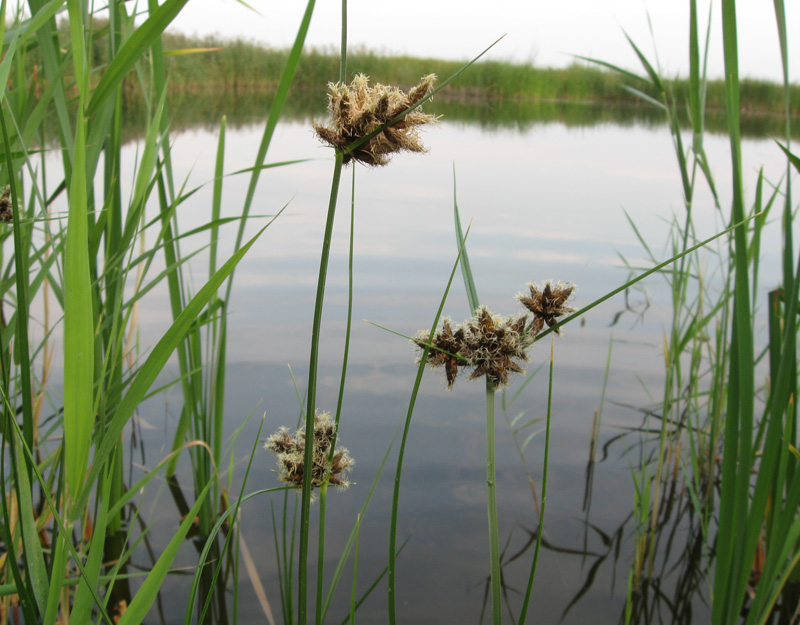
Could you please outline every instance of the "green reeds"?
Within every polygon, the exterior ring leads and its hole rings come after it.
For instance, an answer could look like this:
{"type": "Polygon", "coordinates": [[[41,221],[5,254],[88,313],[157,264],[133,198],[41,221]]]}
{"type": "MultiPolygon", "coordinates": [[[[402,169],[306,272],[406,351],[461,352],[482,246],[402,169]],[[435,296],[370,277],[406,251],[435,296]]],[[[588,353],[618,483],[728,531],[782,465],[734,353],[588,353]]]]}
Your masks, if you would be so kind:
{"type": "MultiPolygon", "coordinates": [[[[768,198],[763,198],[764,176],[759,174],[751,211],[746,210],[742,168],[740,117],[744,89],[738,78],[738,50],[735,0],[722,3],[723,48],[726,66],[725,104],[727,112],[732,177],[729,244],[716,251],[718,276],[710,281],[703,259],[689,255],[664,276],[672,294],[673,320],[664,341],[666,369],[664,396],[656,413],[660,419],[658,447],[654,463],[644,462],[636,481],[640,544],[631,578],[634,587],[652,573],[663,517],[672,506],[667,486],[677,478],[669,463],[684,468],[688,495],[700,519],[707,561],[713,565],[712,622],[734,623],[745,609],[745,623],[767,622],[778,609],[784,616],[797,609],[797,601],[789,583],[800,557],[797,511],[800,491],[790,441],[796,440],[796,314],[798,290],[792,236],[791,175],[768,198]],[[784,199],[782,277],[780,288],[770,293],[767,311],[769,330],[762,355],[768,355],[769,382],[763,390],[755,386],[756,372],[761,360],[758,327],[763,326],[757,286],[766,280],[760,273],[759,253],[767,214],[782,194],[784,199]],[[760,417],[756,399],[764,397],[760,417]],[[719,492],[714,486],[719,474],[719,492]]],[[[677,88],[661,78],[657,69],[633,46],[647,75],[626,74],[661,94],[654,100],[648,90],[630,89],[663,109],[671,128],[682,181],[686,212],[682,225],[675,221],[672,249],[689,252],[695,233],[692,215],[698,179],[704,176],[717,206],[720,200],[702,144],[710,85],[701,66],[700,40],[696,1],[690,1],[690,81],[689,106],[693,135],[690,148],[684,147],[678,117],[677,88]]],[[[783,3],[774,3],[784,72],[787,77],[786,29],[783,3]]],[[[789,120],[789,83],[785,78],[783,103],[789,120]]],[[[788,169],[797,158],[786,148],[788,169]]],[[[785,127],[786,141],[790,139],[789,123],[785,127]]]]}
{"type": "MultiPolygon", "coordinates": [[[[224,383],[224,328],[217,325],[224,308],[217,293],[239,262],[269,224],[219,264],[214,247],[208,280],[195,294],[187,292],[180,274],[190,256],[181,254],[176,209],[194,190],[181,194],[174,192],[167,136],[166,86],[160,37],[186,0],[170,0],[158,7],[154,2],[146,20],[136,29],[122,2],[111,3],[107,28],[94,30],[88,5],[80,0],[68,1],[68,45],[60,47],[54,18],[64,4],[56,0],[29,3],[33,17],[5,28],[5,3],[2,10],[4,53],[0,74],[8,88],[1,97],[4,151],[0,180],[8,186],[12,226],[0,226],[13,232],[14,257],[8,269],[17,284],[3,283],[3,300],[15,302],[11,323],[0,328],[4,408],[3,446],[16,460],[3,503],[5,544],[14,545],[22,538],[23,575],[15,574],[16,566],[6,565],[15,582],[26,622],[51,622],[61,610],[83,623],[95,611],[109,624],[113,613],[124,623],[140,623],[153,604],[179,546],[198,517],[204,532],[211,532],[219,497],[205,497],[213,487],[218,494],[217,471],[221,463],[222,396],[208,392],[202,416],[194,421],[193,437],[208,441],[213,454],[195,453],[195,495],[185,518],[136,594],[131,596],[123,570],[139,540],[132,540],[133,520],[124,507],[157,472],[153,470],[135,487],[124,484],[121,434],[173,352],[179,348],[187,416],[202,403],[203,388],[224,383]],[[33,387],[32,354],[48,349],[50,326],[41,345],[30,345],[27,329],[31,304],[47,288],[63,311],[64,356],[63,441],[54,451],[39,439],[37,398],[47,390],[33,387]],[[123,208],[121,187],[122,83],[135,69],[149,98],[149,125],[136,166],[131,203],[123,208]],[[128,347],[140,299],[163,279],[170,283],[174,321],[146,358],[137,364],[128,347]],[[33,147],[36,137],[51,136],[44,130],[49,106],[55,110],[54,122],[63,164],[63,181],[46,180],[33,161],[42,146],[33,147]],[[208,362],[216,363],[207,383],[202,382],[199,331],[210,323],[208,362]],[[67,219],[48,215],[57,194],[66,190],[67,219]],[[98,69],[87,51],[106,44],[107,66],[98,69]],[[161,212],[156,220],[145,220],[145,206],[157,192],[161,212]],[[147,272],[163,251],[167,268],[154,278],[147,272]],[[35,535],[47,531],[54,550],[46,552],[35,535]],[[45,71],[27,73],[28,61],[38,56],[45,71]],[[138,254],[139,238],[152,233],[149,249],[138,254]],[[80,582],[67,578],[67,570],[78,567],[80,582]],[[21,415],[21,436],[17,434],[13,414],[21,415]],[[67,106],[66,93],[75,93],[75,108],[67,106]],[[19,508],[19,522],[10,518],[12,505],[19,508]],[[95,178],[102,180],[102,196],[95,191],[95,178]],[[31,498],[34,487],[43,500],[38,504],[31,498]],[[15,345],[15,364],[5,346],[15,345]],[[56,193],[48,197],[46,187],[56,187],[56,193]],[[48,531],[49,515],[56,519],[48,531]]],[[[218,183],[212,222],[205,228],[217,237],[221,188],[218,183]]],[[[222,175],[222,142],[216,171],[218,182],[222,175]]],[[[178,457],[176,452],[158,466],[162,469],[178,457]]],[[[181,437],[175,450],[186,445],[181,437]]]]}

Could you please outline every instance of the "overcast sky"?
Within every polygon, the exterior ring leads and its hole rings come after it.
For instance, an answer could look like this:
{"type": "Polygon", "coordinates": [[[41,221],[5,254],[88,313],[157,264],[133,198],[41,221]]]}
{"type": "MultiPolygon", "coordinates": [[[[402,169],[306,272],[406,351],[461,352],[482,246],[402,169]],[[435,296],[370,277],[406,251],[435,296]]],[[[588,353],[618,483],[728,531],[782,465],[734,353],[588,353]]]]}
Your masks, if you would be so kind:
{"type": "MultiPolygon", "coordinates": [[[[507,37],[492,50],[489,58],[531,61],[540,66],[557,67],[571,63],[572,55],[591,56],[637,71],[641,68],[622,31],[627,32],[650,59],[656,49],[665,75],[688,74],[688,1],[672,0],[458,0],[406,0],[400,3],[383,0],[349,0],[349,46],[364,46],[382,52],[455,59],[470,59],[503,34],[507,37]],[[648,25],[648,14],[653,26],[654,40],[648,25]]],[[[258,13],[250,11],[235,0],[191,0],[170,28],[189,34],[217,34],[227,38],[239,37],[273,46],[287,47],[293,40],[307,2],[300,0],[246,0],[258,13]]],[[[781,64],[773,3],[769,0],[737,0],[741,76],[781,80],[781,64]]],[[[314,46],[339,46],[341,3],[337,0],[318,0],[306,44],[314,46]]],[[[723,77],[720,0],[697,0],[704,35],[710,9],[712,34],[709,58],[709,76],[723,77]]],[[[800,0],[787,0],[786,4],[789,35],[790,80],[800,83],[800,58],[791,43],[796,43],[800,26],[800,0]]]]}

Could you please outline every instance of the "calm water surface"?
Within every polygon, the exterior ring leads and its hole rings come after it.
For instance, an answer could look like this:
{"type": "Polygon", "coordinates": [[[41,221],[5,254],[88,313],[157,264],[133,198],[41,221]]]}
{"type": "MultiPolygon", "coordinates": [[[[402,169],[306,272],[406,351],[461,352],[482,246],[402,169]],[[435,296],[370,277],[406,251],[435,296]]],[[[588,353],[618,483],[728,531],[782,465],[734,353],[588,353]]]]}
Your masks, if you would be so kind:
{"type": "MultiPolygon", "coordinates": [[[[340,439],[355,457],[354,487],[328,497],[327,570],[331,572],[394,432],[405,417],[415,374],[415,354],[409,342],[363,320],[409,335],[431,325],[456,256],[453,218],[454,170],[462,221],[473,224],[467,245],[481,301],[502,314],[520,313],[513,297],[528,281],[561,280],[578,284],[575,305],[583,306],[627,280],[622,258],[645,267],[645,253],[626,218],[626,212],[658,258],[668,258],[667,236],[671,219],[683,220],[680,179],[668,129],[605,125],[571,131],[556,122],[518,130],[489,131],[445,121],[425,134],[429,155],[402,155],[383,169],[355,168],[354,324],[340,439]]],[[[671,318],[663,281],[653,277],[627,297],[631,308],[613,328],[609,325],[627,301],[620,295],[569,326],[556,344],[550,471],[544,537],[532,602],[532,623],[617,623],[622,617],[633,546],[633,471],[640,461],[642,436],[629,430],[643,424],[640,408],[661,395],[662,335],[671,318]],[[598,411],[609,344],[613,346],[599,444],[591,490],[586,488],[593,414],[598,411]]],[[[300,409],[289,366],[304,392],[319,256],[333,165],[332,153],[315,140],[308,125],[294,122],[279,125],[267,161],[314,160],[263,172],[253,210],[252,233],[283,206],[288,208],[264,234],[237,271],[229,322],[227,425],[231,432],[249,415],[267,413],[262,439],[282,425],[294,427],[300,409]]],[[[485,409],[482,383],[462,379],[448,392],[442,376],[430,371],[425,377],[413,417],[402,482],[399,536],[410,540],[399,559],[399,619],[406,624],[479,623],[486,590],[488,561],[485,496],[485,409]]],[[[505,419],[498,410],[497,438],[500,539],[508,565],[504,572],[510,606],[517,615],[533,552],[529,540],[537,528],[536,508],[524,467],[505,419]]],[[[335,411],[347,305],[347,257],[351,169],[344,170],[326,296],[317,406],[335,411]]],[[[358,571],[359,587],[365,590],[386,565],[395,448],[361,527],[358,571]]],[[[277,619],[281,618],[269,499],[265,496],[248,501],[241,514],[244,536],[277,619]]],[[[705,144],[722,200],[720,213],[703,184],[694,208],[699,238],[720,230],[727,216],[730,180],[727,138],[709,135],[705,144]]],[[[176,181],[188,175],[189,187],[212,181],[217,133],[192,129],[172,138],[176,181]]],[[[181,408],[175,393],[149,400],[143,411],[147,466],[153,467],[167,452],[181,408]]],[[[758,166],[775,182],[785,172],[778,148],[770,141],[746,141],[744,148],[747,198],[752,198],[758,166]]],[[[228,130],[225,169],[234,171],[252,166],[263,126],[228,130]]],[[[541,419],[546,414],[547,378],[544,367],[507,411],[508,418],[541,419]]],[[[146,299],[140,324],[142,347],[151,346],[170,322],[166,294],[156,291],[146,299]]],[[[176,523],[167,491],[148,495],[152,511],[154,543],[166,540],[176,523]]],[[[184,232],[210,219],[211,187],[209,183],[179,209],[184,232]]],[[[165,588],[164,621],[182,623],[188,578],[176,576],[165,588]]],[[[258,450],[246,491],[277,485],[272,454],[258,450]]],[[[222,216],[236,216],[246,194],[247,176],[225,179],[222,216]]],[[[245,573],[241,572],[240,623],[265,622],[245,573]]],[[[360,609],[358,623],[386,623],[384,582],[360,609]]],[[[443,311],[458,322],[470,315],[462,283],[458,275],[443,311]]],[[[540,431],[524,452],[540,494],[544,439],[540,431]]],[[[328,620],[335,624],[346,615],[352,571],[348,565],[328,620]]],[[[236,445],[236,485],[255,436],[257,417],[236,445]]],[[[688,600],[697,623],[707,621],[707,584],[700,579],[698,594],[688,600]]],[[[778,281],[777,257],[765,256],[760,298],[778,281]]],[[[549,338],[533,349],[529,373],[548,361],[549,338]]],[[[199,256],[191,269],[196,291],[207,276],[207,257],[199,256]]],[[[654,581],[669,601],[674,601],[675,573],[654,581]]],[[[678,525],[672,557],[677,560],[686,542],[686,526],[678,525]]],[[[221,252],[231,249],[235,226],[228,226],[221,252]]],[[[195,550],[187,545],[180,564],[191,566],[195,550]]],[[[133,164],[135,146],[125,149],[133,164]]],[[[770,238],[762,249],[777,249],[770,238]]]]}

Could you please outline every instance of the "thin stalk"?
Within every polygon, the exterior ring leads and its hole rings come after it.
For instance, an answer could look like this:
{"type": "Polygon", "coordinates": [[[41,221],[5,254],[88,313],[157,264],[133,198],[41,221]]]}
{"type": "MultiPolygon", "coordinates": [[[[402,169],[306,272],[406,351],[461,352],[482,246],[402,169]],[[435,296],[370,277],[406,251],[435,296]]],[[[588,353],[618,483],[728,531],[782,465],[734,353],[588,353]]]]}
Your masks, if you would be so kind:
{"type": "MultiPolygon", "coordinates": [[[[549,459],[549,448],[551,417],[554,362],[554,340],[551,340],[551,344],[547,411],[546,422],[542,485],[542,497],[535,551],[523,604],[518,621],[518,625],[524,625],[526,617],[535,576],[543,533],[543,527],[546,500],[549,459]]],[[[605,394],[605,384],[602,392],[605,394]]],[[[610,360],[610,349],[609,351],[609,362],[610,360]]]]}
{"type": "Polygon", "coordinates": [[[495,387],[487,378],[486,387],[486,418],[487,424],[486,431],[487,453],[486,459],[487,469],[487,505],[489,529],[491,581],[492,625],[501,625],[501,576],[498,529],[496,489],[495,450],[495,387]]]}
{"type": "MultiPolygon", "coordinates": [[[[352,323],[353,301],[354,216],[355,167],[352,167],[351,198],[349,254],[348,269],[348,304],[344,346],[338,398],[335,416],[335,427],[330,448],[328,454],[328,461],[331,463],[336,452],[336,444],[342,409],[349,355],[349,351],[352,323]]],[[[324,611],[327,602],[323,601],[324,554],[325,536],[326,505],[328,488],[328,480],[320,489],[320,515],[318,537],[317,579],[316,612],[316,623],[322,623],[324,619],[324,611]]]]}
{"type": "MultiPolygon", "coordinates": [[[[323,239],[312,329],[308,379],[308,386],[305,422],[305,431],[313,434],[318,365],[320,330],[324,296],[332,233],[343,161],[343,152],[336,151],[334,170],[325,231],[323,239]]],[[[299,577],[298,600],[298,625],[305,625],[307,620],[308,543],[309,539],[311,492],[311,471],[305,471],[303,477],[301,511],[298,573],[299,577]]],[[[309,467],[313,466],[313,445],[308,444],[304,450],[304,466],[309,467]]]]}
{"type": "Polygon", "coordinates": [[[353,580],[352,585],[349,621],[350,625],[355,625],[355,612],[357,608],[356,596],[358,552],[358,541],[360,533],[360,525],[361,517],[360,513],[357,517],[356,526],[356,533],[354,551],[353,580]]]}
{"type": "MultiPolygon", "coordinates": [[[[349,353],[350,338],[352,321],[353,268],[353,221],[354,201],[355,167],[352,171],[351,220],[348,274],[348,302],[347,323],[339,392],[337,407],[335,415],[335,426],[332,440],[328,456],[328,462],[332,461],[335,451],[342,406],[349,353]]],[[[326,509],[328,485],[327,479],[320,489],[320,499],[317,564],[317,576],[315,610],[315,623],[323,623],[323,593],[326,509]]],[[[341,41],[341,53],[339,82],[344,83],[346,79],[347,51],[347,0],[342,0],[341,41]]]]}
{"type": "MultiPolygon", "coordinates": [[[[315,623],[322,623],[323,600],[324,562],[325,538],[325,524],[327,504],[328,483],[327,481],[319,488],[319,518],[318,539],[317,562],[316,594],[315,609],[315,623]]],[[[335,446],[335,441],[331,446],[332,451],[335,446]]]]}

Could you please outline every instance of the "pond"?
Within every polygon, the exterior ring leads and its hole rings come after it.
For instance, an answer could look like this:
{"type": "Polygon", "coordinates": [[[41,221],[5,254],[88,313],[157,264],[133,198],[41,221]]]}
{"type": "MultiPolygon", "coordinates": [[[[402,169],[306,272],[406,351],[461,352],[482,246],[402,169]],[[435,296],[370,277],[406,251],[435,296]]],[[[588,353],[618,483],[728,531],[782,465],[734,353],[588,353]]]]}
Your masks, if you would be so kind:
{"type": "MultiPolygon", "coordinates": [[[[467,246],[481,302],[503,315],[523,312],[513,298],[528,283],[554,279],[577,284],[573,306],[585,306],[652,264],[631,223],[659,261],[671,257],[670,224],[684,220],[680,175],[668,127],[648,124],[606,122],[574,128],[557,121],[491,128],[444,119],[423,135],[429,154],[397,156],[386,168],[355,167],[353,331],[339,439],[355,459],[350,489],[329,494],[325,566],[328,580],[397,429],[405,419],[416,372],[416,353],[405,337],[431,325],[457,257],[453,220],[454,188],[464,227],[470,224],[467,246]]],[[[618,623],[623,617],[634,546],[634,480],[653,444],[643,412],[664,393],[663,340],[671,319],[671,295],[663,277],[655,275],[569,324],[555,341],[550,463],[543,543],[530,607],[535,623],[618,623]],[[603,414],[594,440],[596,413],[603,414]]],[[[252,417],[235,445],[232,494],[238,493],[262,413],[266,415],[261,440],[282,426],[295,428],[305,387],[319,256],[333,166],[333,153],[315,140],[307,120],[281,122],[269,151],[267,162],[312,159],[263,172],[247,230],[250,235],[285,207],[238,267],[229,308],[226,392],[226,435],[252,417]]],[[[485,623],[489,567],[486,519],[485,414],[484,384],[462,378],[449,391],[440,372],[426,371],[413,415],[402,480],[398,533],[407,543],[398,560],[398,618],[405,624],[485,623]]],[[[512,403],[523,377],[513,382],[497,424],[499,521],[507,610],[517,618],[533,554],[541,494],[550,338],[536,344],[527,370],[533,379],[512,403]],[[507,418],[539,422],[513,436],[507,418]]],[[[688,498],[679,493],[653,569],[640,596],[653,612],[639,622],[708,622],[708,562],[691,548],[698,537],[688,498]]],[[[324,312],[317,407],[335,412],[346,321],[351,169],[344,170],[333,238],[324,312]]],[[[188,189],[208,182],[179,208],[178,220],[184,233],[209,221],[218,130],[189,128],[171,136],[176,185],[188,178],[188,189]]],[[[360,526],[357,593],[363,593],[385,568],[397,439],[360,526]]],[[[282,621],[270,495],[250,499],[241,510],[242,536],[277,622],[282,621]]],[[[729,217],[731,177],[728,138],[709,134],[704,143],[720,198],[718,209],[706,184],[692,206],[698,240],[723,230],[729,217]]],[[[139,432],[145,449],[133,460],[150,469],[168,453],[182,405],[178,389],[149,399],[140,409],[139,432]]],[[[752,203],[758,167],[775,183],[785,172],[785,162],[773,140],[744,141],[747,204],[752,203]]],[[[151,487],[140,507],[155,549],[174,532],[179,514],[166,489],[151,487]]],[[[264,124],[256,120],[226,131],[225,172],[252,167],[264,124]]],[[[138,341],[145,352],[171,323],[166,290],[156,289],[143,300],[138,341]]],[[[190,577],[177,575],[169,579],[149,622],[182,623],[190,577]]],[[[779,226],[765,233],[758,303],[779,280],[779,226]]],[[[258,446],[245,493],[278,485],[274,455],[258,446]]],[[[244,566],[240,567],[239,623],[266,622],[244,566]]],[[[236,217],[245,199],[248,175],[224,179],[222,217],[236,217]]],[[[359,623],[386,623],[386,585],[383,579],[357,612],[359,623]]],[[[457,272],[443,312],[457,322],[470,316],[461,275],[457,272]]],[[[349,560],[327,620],[336,624],[347,616],[353,569],[349,560]]],[[[207,277],[208,251],[200,250],[187,274],[196,293],[207,277]]],[[[236,223],[223,226],[220,255],[232,249],[236,223]]],[[[186,454],[178,471],[188,499],[192,496],[186,454]]],[[[175,565],[192,566],[197,550],[187,544],[175,565]]],[[[713,289],[717,243],[706,252],[713,289]]],[[[209,236],[200,233],[182,244],[202,248],[209,236]]],[[[174,363],[161,378],[164,383],[179,375],[174,363]]],[[[134,162],[137,146],[131,142],[123,155],[134,162]]],[[[284,497],[273,495],[278,517],[284,497]]]]}

